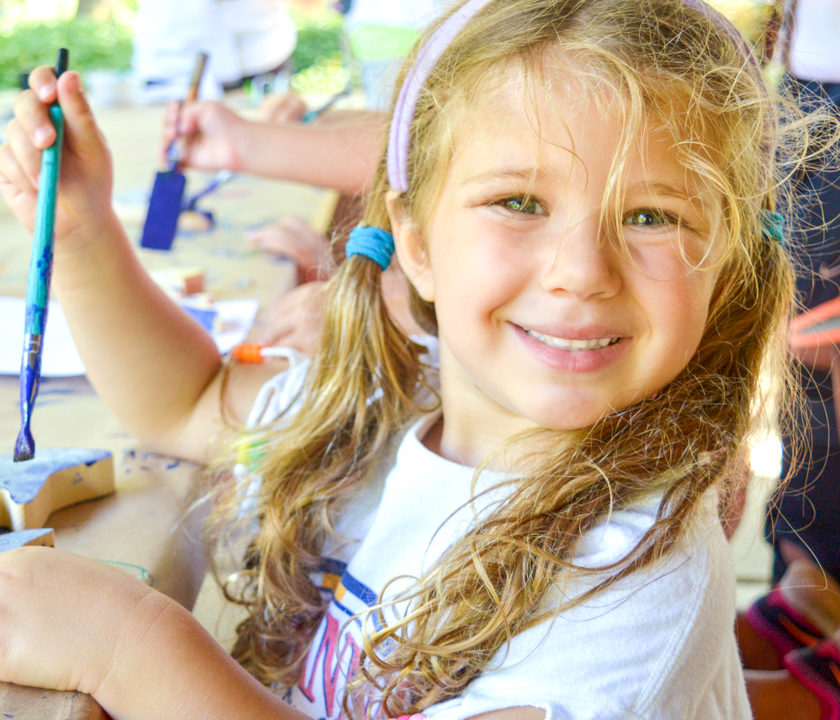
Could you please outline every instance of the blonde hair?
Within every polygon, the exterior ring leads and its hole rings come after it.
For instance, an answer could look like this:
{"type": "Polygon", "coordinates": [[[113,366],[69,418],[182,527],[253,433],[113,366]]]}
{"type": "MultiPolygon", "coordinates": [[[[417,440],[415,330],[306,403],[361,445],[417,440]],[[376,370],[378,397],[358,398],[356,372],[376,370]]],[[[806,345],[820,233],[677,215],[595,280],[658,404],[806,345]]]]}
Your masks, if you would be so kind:
{"type": "MultiPolygon", "coordinates": [[[[802,123],[780,123],[780,109],[751,59],[708,16],[678,0],[492,0],[451,43],[422,89],[411,127],[409,187],[400,199],[404,211],[422,226],[434,206],[452,148],[449,143],[460,105],[480,93],[490,74],[511,62],[536,75],[545,49],[556,46],[576,59],[570,70],[617,89],[633,131],[640,132],[645,118],[653,118],[671,132],[681,163],[720,199],[723,255],[702,341],[685,369],[659,394],[571,433],[536,430],[515,439],[517,446],[533,449],[520,476],[508,482],[510,499],[454,544],[410,594],[410,616],[365,637],[362,668],[345,698],[345,711],[358,715],[377,707],[387,718],[415,712],[462,692],[512,636],[568,606],[545,610],[540,599],[568,577],[589,572],[572,564],[579,538],[604,514],[658,491],[664,494],[658,517],[641,542],[577,603],[659,558],[680,541],[702,493],[725,477],[742,453],[744,439],[758,421],[760,372],[771,371],[786,387],[785,330],[793,295],[793,274],[782,244],[762,236],[761,212],[785,208],[780,190],[796,164],[781,161],[788,149],[802,145],[802,123]]],[[[360,491],[391,441],[415,414],[430,370],[422,365],[420,351],[389,318],[381,297],[379,266],[357,255],[344,262],[331,282],[321,342],[306,379],[302,407],[296,415],[255,433],[254,442],[267,441],[261,463],[260,528],[250,550],[246,586],[237,597],[251,612],[241,626],[235,656],[264,683],[294,684],[327,603],[310,577],[320,568],[322,543],[335,533],[334,522],[342,507],[360,491]]],[[[363,223],[389,229],[385,198],[389,189],[383,157],[363,223]]],[[[418,321],[434,332],[434,308],[412,294],[418,321]]]]}

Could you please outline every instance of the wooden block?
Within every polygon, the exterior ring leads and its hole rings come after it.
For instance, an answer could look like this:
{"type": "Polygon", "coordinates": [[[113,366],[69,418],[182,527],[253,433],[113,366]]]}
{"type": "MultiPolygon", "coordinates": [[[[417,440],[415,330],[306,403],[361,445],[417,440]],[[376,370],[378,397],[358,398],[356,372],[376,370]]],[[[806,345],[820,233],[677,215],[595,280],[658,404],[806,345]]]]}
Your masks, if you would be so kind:
{"type": "Polygon", "coordinates": [[[170,267],[150,271],[151,278],[167,293],[180,296],[186,296],[204,292],[205,280],[204,270],[196,267],[184,268],[170,267]]]}
{"type": "Polygon", "coordinates": [[[0,682],[0,718],[18,720],[108,720],[108,716],[91,696],[78,693],[50,691],[34,688],[25,687],[0,682]]]}
{"type": "Polygon", "coordinates": [[[114,467],[112,454],[105,450],[62,448],[38,450],[35,458],[28,461],[15,463],[10,455],[0,456],[0,496],[5,506],[5,518],[0,517],[0,522],[16,531],[31,528],[42,528],[52,511],[84,501],[100,497],[114,492],[114,467]]]}
{"type": "Polygon", "coordinates": [[[43,528],[39,529],[32,529],[0,534],[0,552],[3,552],[25,546],[42,546],[55,547],[55,532],[50,528],[43,528]]]}

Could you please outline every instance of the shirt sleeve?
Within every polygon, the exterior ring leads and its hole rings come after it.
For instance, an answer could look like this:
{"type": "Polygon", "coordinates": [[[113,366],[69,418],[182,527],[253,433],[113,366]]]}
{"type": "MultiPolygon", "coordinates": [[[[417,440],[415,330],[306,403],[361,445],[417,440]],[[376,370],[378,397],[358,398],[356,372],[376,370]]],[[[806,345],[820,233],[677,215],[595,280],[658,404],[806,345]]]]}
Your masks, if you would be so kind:
{"type": "Polygon", "coordinates": [[[676,718],[704,720],[750,717],[734,636],[734,578],[729,571],[728,549],[715,516],[707,526],[708,534],[666,561],[636,572],[584,603],[514,637],[509,647],[498,652],[493,664],[458,697],[425,710],[428,720],[462,720],[484,712],[526,706],[544,708],[547,720],[663,720],[676,718]]]}
{"type": "Polygon", "coordinates": [[[307,371],[310,365],[310,360],[297,350],[290,348],[277,348],[279,357],[283,357],[288,360],[289,365],[284,371],[273,377],[264,384],[257,395],[246,422],[248,429],[271,423],[284,413],[295,414],[299,409],[302,402],[302,391],[307,371]]]}

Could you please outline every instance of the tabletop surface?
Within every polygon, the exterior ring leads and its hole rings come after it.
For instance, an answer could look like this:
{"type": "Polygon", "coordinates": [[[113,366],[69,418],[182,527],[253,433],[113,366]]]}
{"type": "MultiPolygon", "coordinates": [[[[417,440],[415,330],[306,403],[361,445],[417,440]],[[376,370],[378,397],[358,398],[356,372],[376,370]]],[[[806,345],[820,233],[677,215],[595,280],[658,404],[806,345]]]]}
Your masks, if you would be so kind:
{"type": "MultiPolygon", "coordinates": [[[[37,448],[103,448],[114,453],[117,494],[62,510],[49,517],[48,526],[56,528],[56,546],[117,565],[192,608],[205,574],[197,520],[184,512],[185,500],[200,467],[150,452],[138,445],[96,395],[85,377],[59,378],[44,378],[31,420],[37,448]]],[[[317,211],[325,193],[315,188],[237,175],[201,203],[215,215],[216,225],[211,231],[180,231],[170,252],[137,249],[143,264],[149,268],[203,268],[206,288],[216,300],[257,299],[264,308],[295,283],[295,268],[291,263],[268,256],[245,243],[247,231],[294,213],[309,219],[317,211]]],[[[159,170],[158,146],[164,106],[131,106],[98,111],[97,115],[113,155],[115,167],[114,205],[130,237],[137,243],[155,171],[159,170]]],[[[98,720],[104,716],[89,698],[73,694],[53,693],[0,684],[0,712],[19,720],[47,719],[98,720]]],[[[31,239],[0,200],[0,296],[21,297],[25,294],[31,239]]],[[[20,424],[18,376],[0,376],[0,455],[12,452],[20,424]]],[[[198,191],[213,175],[189,172],[186,193],[198,191]]],[[[22,347],[22,337],[2,337],[0,342],[22,347]]]]}

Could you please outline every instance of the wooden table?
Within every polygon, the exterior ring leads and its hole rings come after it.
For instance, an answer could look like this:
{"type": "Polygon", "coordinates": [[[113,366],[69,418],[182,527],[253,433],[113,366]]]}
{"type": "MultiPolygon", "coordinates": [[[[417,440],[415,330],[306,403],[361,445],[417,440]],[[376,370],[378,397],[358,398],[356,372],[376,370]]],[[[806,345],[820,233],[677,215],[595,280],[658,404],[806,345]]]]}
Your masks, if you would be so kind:
{"type": "MultiPolygon", "coordinates": [[[[47,524],[56,529],[56,547],[114,564],[149,581],[155,587],[191,609],[206,572],[198,536],[198,519],[184,516],[185,499],[200,467],[145,451],[133,439],[96,396],[85,377],[56,379],[44,378],[31,425],[38,447],[105,448],[114,454],[117,494],[62,510],[52,515],[47,524]]],[[[287,211],[313,217],[324,203],[324,192],[314,188],[237,177],[202,203],[217,216],[216,230],[178,237],[171,252],[139,251],[146,267],[204,267],[208,289],[216,299],[256,298],[265,305],[294,284],[294,266],[249,248],[243,239],[247,230],[277,219],[287,211]]],[[[115,158],[115,204],[131,237],[139,238],[147,194],[157,167],[157,143],[164,108],[156,106],[107,110],[98,116],[115,158]]],[[[0,716],[23,720],[101,720],[106,715],[89,697],[0,684],[0,716]]],[[[0,202],[0,296],[24,296],[30,239],[0,202]]],[[[0,376],[0,440],[5,454],[12,451],[19,427],[18,376],[0,376]]],[[[189,176],[188,191],[201,187],[207,176],[189,176]]],[[[22,343],[22,338],[1,338],[0,342],[22,343]]]]}

